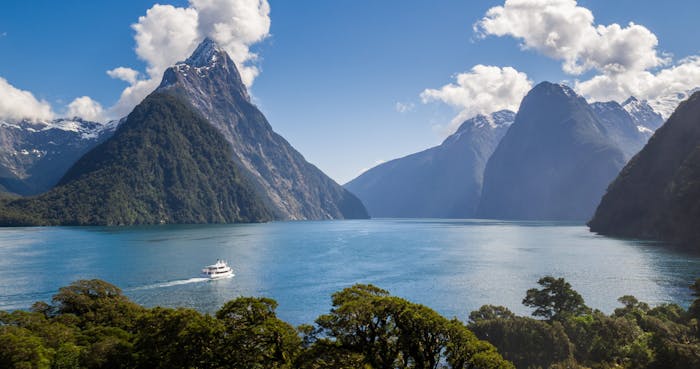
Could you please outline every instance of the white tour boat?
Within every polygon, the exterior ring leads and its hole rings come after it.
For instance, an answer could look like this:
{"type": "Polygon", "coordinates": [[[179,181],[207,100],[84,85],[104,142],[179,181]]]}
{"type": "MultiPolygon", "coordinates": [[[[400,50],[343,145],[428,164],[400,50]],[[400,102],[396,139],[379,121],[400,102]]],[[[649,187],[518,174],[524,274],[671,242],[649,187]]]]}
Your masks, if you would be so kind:
{"type": "Polygon", "coordinates": [[[234,276],[232,268],[228,266],[226,262],[218,258],[216,264],[209,265],[204,268],[201,273],[202,277],[211,279],[215,279],[226,278],[234,276]]]}

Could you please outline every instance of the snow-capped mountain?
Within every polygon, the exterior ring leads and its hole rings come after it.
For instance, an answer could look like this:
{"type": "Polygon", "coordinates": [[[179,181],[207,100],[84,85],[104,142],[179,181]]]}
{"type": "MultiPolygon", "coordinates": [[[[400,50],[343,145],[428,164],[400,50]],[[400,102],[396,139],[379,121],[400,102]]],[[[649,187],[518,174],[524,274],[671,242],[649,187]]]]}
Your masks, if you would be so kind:
{"type": "Polygon", "coordinates": [[[653,109],[646,100],[638,100],[635,96],[630,97],[621,104],[622,108],[628,113],[641,132],[651,133],[660,127],[664,121],[662,115],[653,109]]]}
{"type": "Polygon", "coordinates": [[[515,113],[504,110],[487,115],[479,115],[464,122],[455,133],[445,139],[441,145],[410,155],[381,164],[365,172],[344,186],[361,198],[372,217],[405,217],[466,218],[474,216],[481,192],[484,168],[489,157],[514,120],[515,113]]]}
{"type": "Polygon", "coordinates": [[[119,122],[115,120],[105,124],[88,121],[78,118],[67,119],[63,118],[50,121],[14,121],[0,120],[0,190],[23,195],[31,195],[44,192],[51,188],[61,177],[82,155],[113,134],[119,122]]]}

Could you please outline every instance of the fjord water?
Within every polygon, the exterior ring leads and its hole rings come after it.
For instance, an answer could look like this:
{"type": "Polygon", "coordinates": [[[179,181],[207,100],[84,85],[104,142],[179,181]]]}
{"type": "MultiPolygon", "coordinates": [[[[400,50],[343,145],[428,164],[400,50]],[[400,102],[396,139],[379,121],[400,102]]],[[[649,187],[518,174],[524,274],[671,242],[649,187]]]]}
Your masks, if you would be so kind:
{"type": "Polygon", "coordinates": [[[110,227],[0,228],[0,310],[28,308],[35,300],[48,301],[58,288],[78,279],[99,278],[117,285],[133,300],[147,306],[189,307],[212,313],[227,301],[238,296],[267,296],[279,301],[278,315],[293,324],[312,323],[315,317],[329,310],[331,293],[356,283],[372,283],[388,290],[395,295],[430,306],[446,316],[466,319],[469,313],[484,304],[504,305],[519,313],[529,313],[520,303],[527,289],[534,287],[537,279],[545,275],[564,276],[584,297],[588,305],[608,313],[618,306],[617,298],[628,293],[652,304],[671,302],[687,305],[692,298],[687,287],[700,273],[700,257],[670,251],[658,244],[611,239],[589,233],[585,226],[565,223],[481,221],[471,220],[378,220],[304,222],[276,222],[264,224],[108,228],[110,227]],[[210,281],[197,277],[200,269],[218,258],[228,260],[237,275],[233,279],[210,281]]]}

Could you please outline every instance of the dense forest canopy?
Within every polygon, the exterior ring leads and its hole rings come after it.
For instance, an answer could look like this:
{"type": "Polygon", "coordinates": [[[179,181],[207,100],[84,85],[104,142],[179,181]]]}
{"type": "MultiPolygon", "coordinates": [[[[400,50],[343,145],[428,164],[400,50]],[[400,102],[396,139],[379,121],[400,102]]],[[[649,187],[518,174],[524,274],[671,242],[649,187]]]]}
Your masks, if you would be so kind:
{"type": "MultiPolygon", "coordinates": [[[[471,313],[467,324],[455,319],[447,319],[428,307],[410,302],[372,285],[356,285],[333,294],[330,312],[319,316],[313,325],[292,326],[276,317],[277,302],[268,298],[241,297],[228,302],[214,316],[183,308],[146,308],[133,303],[115,286],[100,280],[80,280],[60,289],[50,303],[36,302],[29,311],[0,312],[0,368],[355,368],[371,369],[426,368],[494,369],[507,368],[700,368],[700,298],[687,309],[673,304],[664,304],[653,308],[630,295],[619,298],[622,307],[608,315],[586,306],[583,298],[564,279],[547,276],[538,281],[539,287],[526,291],[523,304],[533,309],[533,317],[517,316],[505,307],[486,305],[471,313]]],[[[700,297],[699,280],[691,287],[696,297],[700,297]]]]}

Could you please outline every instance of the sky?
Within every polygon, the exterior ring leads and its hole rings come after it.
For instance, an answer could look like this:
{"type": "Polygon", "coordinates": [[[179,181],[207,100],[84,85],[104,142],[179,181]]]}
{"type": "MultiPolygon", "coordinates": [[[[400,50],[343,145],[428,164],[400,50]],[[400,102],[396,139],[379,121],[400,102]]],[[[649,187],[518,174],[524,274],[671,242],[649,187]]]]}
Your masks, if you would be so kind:
{"type": "Polygon", "coordinates": [[[684,93],[700,85],[700,29],[696,25],[700,2],[693,0],[672,1],[608,0],[460,0],[423,1],[401,0],[197,0],[167,1],[122,0],[82,1],[7,0],[0,2],[0,119],[45,119],[76,115],[102,121],[123,116],[157,85],[165,67],[185,58],[205,35],[213,38],[227,49],[240,68],[254,100],[276,130],[310,161],[342,185],[377,164],[437,145],[464,120],[476,114],[515,108],[531,87],[542,81],[565,82],[590,100],[623,100],[631,94],[649,100],[666,115],[677,100],[676,93],[684,93]]]}

